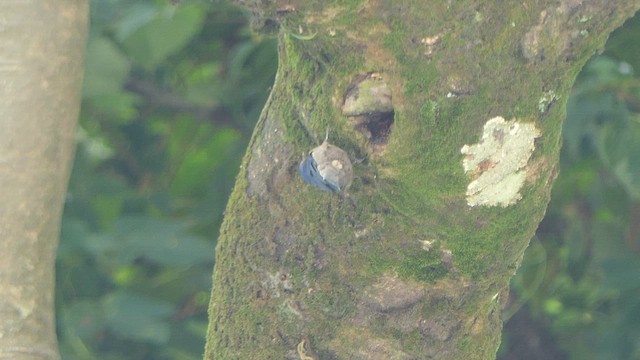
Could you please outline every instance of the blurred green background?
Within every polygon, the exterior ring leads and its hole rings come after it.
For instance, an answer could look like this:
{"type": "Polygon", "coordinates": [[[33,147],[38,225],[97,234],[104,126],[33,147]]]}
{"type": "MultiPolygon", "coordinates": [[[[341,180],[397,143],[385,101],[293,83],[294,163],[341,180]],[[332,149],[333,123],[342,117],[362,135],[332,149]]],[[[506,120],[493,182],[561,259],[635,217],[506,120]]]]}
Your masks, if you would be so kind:
{"type": "MultiPolygon", "coordinates": [[[[67,199],[57,263],[57,301],[59,341],[63,359],[202,359],[214,248],[226,202],[251,132],[269,92],[277,66],[275,40],[252,34],[243,11],[218,0],[95,0],[91,2],[91,25],[77,151],[67,199]]],[[[580,75],[569,101],[560,174],[554,188],[552,203],[513,283],[500,359],[640,359],[640,78],[640,15],[613,34],[603,55],[593,58],[580,75]]]]}

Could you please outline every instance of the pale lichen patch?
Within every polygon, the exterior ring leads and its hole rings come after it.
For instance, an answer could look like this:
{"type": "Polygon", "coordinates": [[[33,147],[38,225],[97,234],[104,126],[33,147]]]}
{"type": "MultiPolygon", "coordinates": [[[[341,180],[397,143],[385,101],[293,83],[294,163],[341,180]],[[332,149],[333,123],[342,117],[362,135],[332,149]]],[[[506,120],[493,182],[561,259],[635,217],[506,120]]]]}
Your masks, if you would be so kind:
{"type": "Polygon", "coordinates": [[[538,109],[541,114],[545,113],[551,106],[551,105],[559,99],[559,95],[558,95],[552,90],[548,90],[550,91],[547,91],[539,98],[538,103],[538,109]]]}
{"type": "Polygon", "coordinates": [[[467,186],[467,202],[469,206],[500,206],[504,207],[514,204],[521,199],[520,190],[527,176],[525,167],[535,147],[534,142],[535,138],[539,137],[540,133],[533,123],[523,123],[515,120],[507,121],[501,117],[493,117],[484,126],[481,141],[476,144],[463,146],[460,152],[464,155],[463,164],[464,171],[472,176],[473,180],[467,186]]]}
{"type": "Polygon", "coordinates": [[[420,242],[422,245],[422,250],[427,251],[427,252],[431,250],[436,241],[437,240],[420,240],[420,242]]]}

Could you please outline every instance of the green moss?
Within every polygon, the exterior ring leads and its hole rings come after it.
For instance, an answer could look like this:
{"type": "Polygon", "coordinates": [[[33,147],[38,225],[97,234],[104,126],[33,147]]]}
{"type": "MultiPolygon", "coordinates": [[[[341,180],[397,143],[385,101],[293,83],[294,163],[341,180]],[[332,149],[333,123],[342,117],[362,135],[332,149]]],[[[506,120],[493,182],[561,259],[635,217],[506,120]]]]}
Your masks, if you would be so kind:
{"type": "Polygon", "coordinates": [[[391,249],[375,255],[367,261],[367,266],[373,274],[396,273],[402,278],[410,278],[428,283],[432,283],[444,277],[448,272],[447,268],[443,265],[440,253],[439,246],[435,245],[428,251],[416,248],[418,246],[406,246],[406,248],[397,249],[391,249]]]}
{"type": "Polygon", "coordinates": [[[310,147],[318,145],[322,140],[327,129],[331,129],[333,143],[348,150],[353,149],[353,143],[341,144],[339,139],[336,135],[339,129],[344,128],[344,118],[333,102],[333,94],[326,92],[336,87],[338,81],[342,81],[344,90],[349,86],[344,79],[351,79],[355,74],[350,68],[362,62],[355,56],[344,56],[343,61],[338,68],[333,61],[336,53],[342,52],[333,39],[324,35],[319,35],[311,42],[298,39],[285,33],[282,37],[282,44],[286,57],[282,62],[282,76],[288,78],[279,96],[282,101],[281,111],[287,141],[304,151],[308,151],[310,147]],[[339,76],[340,72],[347,75],[339,76]]]}
{"type": "Polygon", "coordinates": [[[411,277],[419,281],[432,282],[444,277],[448,272],[445,266],[443,265],[439,255],[432,251],[415,254],[407,255],[402,261],[398,268],[398,272],[401,277],[411,277]]]}
{"type": "MultiPolygon", "coordinates": [[[[387,156],[391,178],[385,179],[394,196],[386,198],[403,214],[415,220],[418,226],[437,226],[443,245],[451,249],[456,270],[475,279],[490,270],[500,271],[512,265],[522,248],[510,243],[522,244],[533,231],[542,214],[540,205],[525,198],[516,206],[504,211],[497,209],[467,208],[464,197],[469,179],[462,171],[460,149],[463,144],[479,140],[483,123],[498,113],[506,118],[535,114],[541,90],[537,94],[514,91],[513,86],[524,83],[531,84],[532,88],[544,89],[542,77],[528,70],[525,63],[496,49],[517,49],[518,39],[514,38],[511,24],[499,23],[498,20],[507,18],[519,23],[529,15],[516,9],[517,14],[501,14],[502,9],[490,6],[483,10],[488,16],[480,16],[482,23],[479,27],[483,32],[493,27],[501,30],[487,39],[496,45],[479,47],[492,51],[456,53],[460,57],[439,62],[437,52],[432,60],[419,55],[425,50],[418,45],[407,42],[408,38],[418,39],[422,36],[434,36],[437,32],[427,30],[417,34],[411,34],[417,30],[408,26],[409,22],[391,22],[392,31],[385,37],[384,44],[397,55],[405,80],[403,97],[411,100],[413,104],[420,103],[419,112],[413,113],[411,108],[397,116],[395,135],[402,143],[391,140],[387,156]],[[445,97],[447,84],[441,77],[441,73],[456,74],[457,68],[478,69],[477,64],[492,72],[483,75],[472,73],[464,74],[462,84],[469,85],[473,96],[445,97]],[[498,88],[492,79],[505,76],[514,82],[498,88]],[[494,104],[515,104],[511,109],[493,109],[493,113],[485,112],[494,104]],[[407,148],[407,141],[413,145],[407,148]]],[[[449,49],[468,47],[468,34],[451,35],[443,34],[441,41],[449,49]]],[[[546,121],[542,126],[545,133],[558,134],[559,115],[553,121],[546,121]]],[[[408,258],[407,268],[419,269],[429,267],[428,260],[408,258]]],[[[552,146],[545,148],[545,153],[558,154],[557,141],[552,140],[552,146]]],[[[538,197],[543,188],[535,188],[529,196],[538,197]]]]}
{"type": "Polygon", "coordinates": [[[407,352],[412,353],[419,353],[424,345],[424,337],[420,329],[414,329],[409,332],[404,332],[400,334],[400,336],[395,337],[402,342],[403,348],[405,348],[407,352]]]}

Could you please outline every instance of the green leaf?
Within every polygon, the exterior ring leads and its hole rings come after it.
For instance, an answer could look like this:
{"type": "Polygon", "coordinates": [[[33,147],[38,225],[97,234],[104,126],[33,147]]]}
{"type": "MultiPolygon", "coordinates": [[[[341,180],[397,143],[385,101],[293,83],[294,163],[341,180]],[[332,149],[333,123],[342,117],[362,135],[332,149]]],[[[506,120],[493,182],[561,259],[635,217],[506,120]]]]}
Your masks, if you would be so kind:
{"type": "Polygon", "coordinates": [[[640,288],[640,259],[633,256],[619,256],[618,258],[605,260],[601,263],[603,274],[602,288],[599,290],[603,292],[613,290],[618,291],[626,291],[640,288]]]}
{"type": "Polygon", "coordinates": [[[233,130],[227,129],[222,129],[218,130],[210,129],[203,125],[202,133],[208,134],[207,138],[189,147],[188,143],[176,144],[182,146],[174,146],[175,151],[185,152],[171,187],[174,194],[182,196],[202,194],[211,182],[212,178],[217,176],[215,170],[225,159],[231,144],[239,139],[239,134],[233,130]]]}
{"type": "Polygon", "coordinates": [[[108,118],[115,123],[126,124],[134,120],[138,113],[136,106],[141,102],[141,98],[130,92],[123,91],[93,98],[91,104],[94,109],[110,117],[108,118]]]}
{"type": "Polygon", "coordinates": [[[150,22],[158,15],[158,9],[155,4],[148,2],[143,2],[141,3],[134,3],[127,7],[125,11],[122,11],[122,15],[115,25],[115,35],[118,40],[121,41],[125,40],[129,35],[150,22]]]}
{"type": "Polygon", "coordinates": [[[62,309],[62,320],[65,324],[64,328],[68,331],[73,331],[73,334],[83,339],[90,339],[98,333],[102,331],[105,326],[105,321],[101,306],[99,303],[91,300],[83,300],[64,305],[62,309]]]}
{"type": "Polygon", "coordinates": [[[98,241],[102,244],[98,245],[92,241],[94,251],[102,251],[117,260],[120,265],[127,265],[131,263],[137,258],[145,258],[163,265],[186,266],[213,261],[214,248],[212,244],[188,233],[187,228],[184,224],[168,219],[158,219],[150,216],[140,215],[121,217],[115,221],[112,232],[98,241]]]}
{"type": "Polygon", "coordinates": [[[102,228],[106,228],[120,215],[124,201],[125,200],[123,196],[119,196],[115,194],[97,194],[92,200],[91,198],[91,203],[99,219],[102,228]]]}
{"type": "Polygon", "coordinates": [[[117,291],[106,296],[103,300],[103,309],[107,323],[111,331],[126,339],[142,341],[158,344],[164,344],[168,342],[170,335],[170,329],[168,319],[174,310],[174,306],[170,303],[153,298],[143,296],[125,291],[117,291]]]}
{"type": "Polygon", "coordinates": [[[601,129],[595,138],[599,153],[603,161],[629,194],[637,200],[640,200],[640,124],[631,121],[625,116],[616,117],[612,116],[602,125],[601,129]]]}
{"type": "Polygon", "coordinates": [[[147,70],[153,70],[163,61],[169,56],[182,49],[201,29],[204,21],[205,13],[201,7],[193,5],[185,5],[178,7],[168,7],[166,11],[157,14],[155,18],[144,25],[140,27],[124,40],[123,45],[136,62],[141,64],[147,70]]]}
{"type": "Polygon", "coordinates": [[[78,249],[82,249],[89,234],[89,230],[87,227],[86,222],[76,218],[72,218],[68,217],[63,218],[61,226],[61,239],[60,244],[57,250],[57,257],[62,258],[69,255],[78,249]]]}
{"type": "Polygon", "coordinates": [[[121,90],[124,82],[129,73],[130,67],[130,63],[113,42],[105,37],[100,36],[89,41],[86,54],[85,75],[84,79],[83,96],[89,98],[117,93],[121,90]]]}
{"type": "Polygon", "coordinates": [[[640,71],[640,57],[636,55],[640,53],[640,41],[638,41],[638,35],[640,32],[640,16],[636,15],[625,23],[623,27],[619,28],[611,34],[609,40],[607,41],[605,54],[620,60],[624,60],[630,63],[636,71],[640,71]]]}
{"type": "Polygon", "coordinates": [[[86,239],[85,249],[97,259],[104,259],[113,262],[117,261],[116,266],[122,266],[131,263],[135,258],[135,254],[122,254],[122,242],[111,234],[103,233],[93,234],[86,239]]]}

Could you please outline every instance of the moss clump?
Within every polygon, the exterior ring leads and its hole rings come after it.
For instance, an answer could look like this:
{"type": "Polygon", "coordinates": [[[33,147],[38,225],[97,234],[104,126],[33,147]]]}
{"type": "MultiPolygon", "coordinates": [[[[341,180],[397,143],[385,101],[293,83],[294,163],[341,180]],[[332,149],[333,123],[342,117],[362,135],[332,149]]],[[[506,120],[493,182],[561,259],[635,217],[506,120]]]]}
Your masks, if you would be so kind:
{"type": "Polygon", "coordinates": [[[433,282],[444,277],[449,272],[442,262],[440,255],[434,251],[424,252],[408,255],[403,259],[398,268],[398,274],[402,277],[410,277],[420,281],[433,282]]]}

